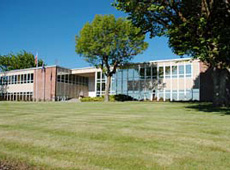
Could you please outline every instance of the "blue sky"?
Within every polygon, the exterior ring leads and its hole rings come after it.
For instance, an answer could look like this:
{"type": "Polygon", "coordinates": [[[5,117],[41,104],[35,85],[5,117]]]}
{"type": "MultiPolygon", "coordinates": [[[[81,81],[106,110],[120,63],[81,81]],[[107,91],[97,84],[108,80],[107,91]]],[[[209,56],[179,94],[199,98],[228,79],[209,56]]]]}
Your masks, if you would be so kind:
{"type": "MultiPolygon", "coordinates": [[[[57,64],[69,68],[84,67],[91,66],[81,58],[75,51],[75,37],[86,22],[91,22],[96,14],[113,14],[117,17],[123,17],[127,16],[110,5],[113,0],[0,0],[0,54],[3,55],[12,52],[18,52],[21,50],[25,50],[34,53],[38,52],[39,56],[38,57],[43,59],[49,65],[57,64]]],[[[173,54],[168,46],[166,38],[159,38],[149,39],[147,36],[146,40],[149,44],[149,48],[142,54],[135,57],[134,62],[140,62],[152,60],[177,58],[180,57],[173,54]]]]}

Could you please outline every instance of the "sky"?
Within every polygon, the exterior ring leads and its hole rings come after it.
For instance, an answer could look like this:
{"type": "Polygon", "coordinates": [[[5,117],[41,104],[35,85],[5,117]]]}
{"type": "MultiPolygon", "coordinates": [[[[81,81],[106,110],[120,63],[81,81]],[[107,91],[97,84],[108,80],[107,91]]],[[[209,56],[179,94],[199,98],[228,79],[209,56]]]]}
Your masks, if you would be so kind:
{"type": "MultiPolygon", "coordinates": [[[[58,65],[69,68],[87,67],[91,65],[83,60],[75,51],[75,37],[80,31],[86,22],[91,22],[96,14],[113,14],[117,17],[124,17],[128,16],[124,13],[116,10],[111,4],[114,0],[0,0],[0,55],[4,55],[12,52],[16,53],[23,50],[36,54],[38,51],[38,58],[43,59],[47,65],[58,65]]],[[[179,58],[179,56],[174,55],[169,47],[168,48],[167,38],[163,37],[159,38],[158,37],[151,39],[146,36],[146,40],[149,44],[148,49],[142,54],[136,56],[132,62],[141,62],[165,59],[179,58]]]]}

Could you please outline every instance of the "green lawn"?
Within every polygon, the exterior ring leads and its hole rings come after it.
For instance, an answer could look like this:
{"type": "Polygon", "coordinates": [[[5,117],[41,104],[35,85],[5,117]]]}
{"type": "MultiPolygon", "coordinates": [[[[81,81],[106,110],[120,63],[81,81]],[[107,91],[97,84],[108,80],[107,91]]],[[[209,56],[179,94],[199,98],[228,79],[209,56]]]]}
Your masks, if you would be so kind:
{"type": "Polygon", "coordinates": [[[22,103],[0,102],[0,160],[4,161],[8,160],[12,162],[23,162],[32,167],[37,167],[45,169],[91,169],[95,170],[100,169],[115,169],[119,170],[128,169],[132,170],[137,169],[217,169],[230,169],[230,110],[214,110],[208,105],[203,104],[200,108],[198,104],[184,103],[158,103],[142,102],[112,103],[22,103]]]}

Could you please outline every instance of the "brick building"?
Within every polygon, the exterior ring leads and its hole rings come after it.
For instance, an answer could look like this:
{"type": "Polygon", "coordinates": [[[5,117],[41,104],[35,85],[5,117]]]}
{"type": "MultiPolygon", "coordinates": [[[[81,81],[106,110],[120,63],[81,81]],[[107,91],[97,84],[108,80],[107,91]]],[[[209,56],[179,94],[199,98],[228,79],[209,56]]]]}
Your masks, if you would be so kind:
{"type": "MultiPolygon", "coordinates": [[[[123,94],[131,96],[138,100],[154,100],[187,101],[191,100],[204,101],[212,101],[212,85],[211,74],[207,66],[198,60],[184,59],[173,59],[171,60],[165,60],[151,61],[143,63],[136,63],[130,65],[124,69],[119,69],[112,79],[112,83],[110,91],[111,94],[123,94]]],[[[31,68],[0,73],[0,100],[19,101],[60,101],[89,96],[92,97],[104,95],[105,91],[106,78],[100,69],[92,68],[94,67],[87,68],[69,69],[57,66],[47,66],[44,68],[31,68]]]]}

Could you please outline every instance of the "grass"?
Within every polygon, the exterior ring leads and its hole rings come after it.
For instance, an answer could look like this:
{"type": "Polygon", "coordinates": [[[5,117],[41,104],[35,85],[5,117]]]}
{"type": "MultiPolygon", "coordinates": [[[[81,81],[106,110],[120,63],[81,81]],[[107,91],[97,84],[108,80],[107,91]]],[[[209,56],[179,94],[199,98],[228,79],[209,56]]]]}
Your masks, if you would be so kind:
{"type": "Polygon", "coordinates": [[[229,169],[230,165],[230,117],[228,109],[211,109],[210,104],[182,103],[152,103],[148,102],[106,103],[22,103],[0,102],[0,160],[14,163],[19,162],[27,167],[38,169],[115,169],[119,170],[152,169],[205,169],[209,170],[214,169],[229,169]]]}

